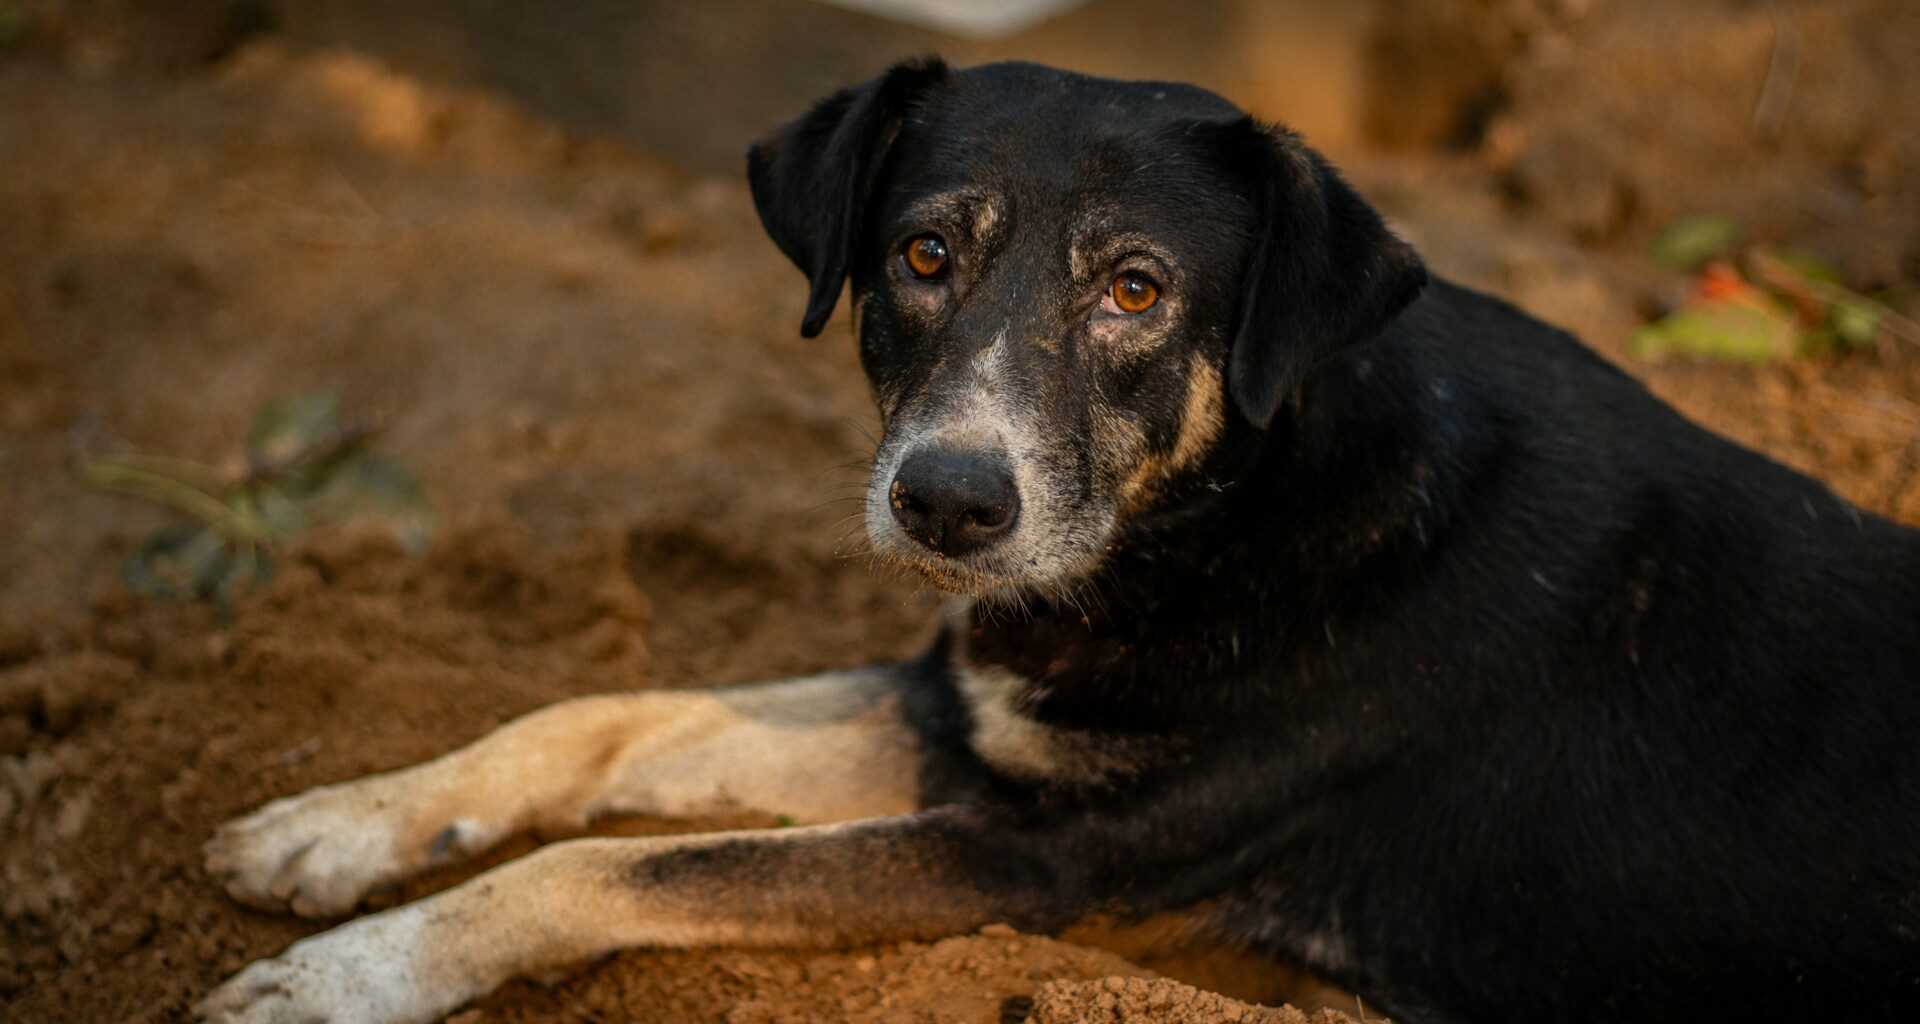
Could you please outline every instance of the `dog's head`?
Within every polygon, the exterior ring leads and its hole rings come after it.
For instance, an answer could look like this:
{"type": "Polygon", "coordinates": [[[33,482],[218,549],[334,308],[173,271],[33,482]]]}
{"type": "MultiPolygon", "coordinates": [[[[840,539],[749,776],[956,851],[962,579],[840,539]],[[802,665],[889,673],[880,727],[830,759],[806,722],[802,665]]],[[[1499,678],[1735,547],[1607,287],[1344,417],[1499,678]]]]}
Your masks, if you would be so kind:
{"type": "Polygon", "coordinates": [[[898,65],[870,83],[834,94],[754,146],[748,158],[753,196],[769,235],[812,281],[801,333],[818,334],[850,277],[862,357],[885,424],[868,487],[866,527],[876,552],[957,593],[1064,588],[1095,568],[1128,521],[1178,496],[1230,429],[1263,432],[1315,371],[1381,331],[1425,284],[1423,264],[1324,162],[1289,132],[1260,124],[1214,94],[1186,85],[1105,80],[1019,63],[952,71],[935,61],[898,65]]]}

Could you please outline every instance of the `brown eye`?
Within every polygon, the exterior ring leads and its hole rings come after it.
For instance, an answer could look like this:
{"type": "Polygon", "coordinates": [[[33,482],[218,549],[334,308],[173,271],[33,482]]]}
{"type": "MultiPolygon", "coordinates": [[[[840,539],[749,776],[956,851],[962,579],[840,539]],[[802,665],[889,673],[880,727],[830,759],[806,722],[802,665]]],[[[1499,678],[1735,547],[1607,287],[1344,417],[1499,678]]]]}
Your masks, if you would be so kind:
{"type": "Polygon", "coordinates": [[[1145,312],[1157,303],[1159,296],[1158,286],[1150,279],[1142,275],[1133,273],[1123,273],[1114,279],[1108,293],[1108,298],[1114,311],[1129,314],[1137,314],[1145,312]]]}
{"type": "Polygon", "coordinates": [[[948,260],[948,251],[945,243],[939,236],[931,234],[921,234],[907,241],[904,252],[904,259],[908,268],[916,277],[924,280],[938,277],[945,271],[948,260]]]}

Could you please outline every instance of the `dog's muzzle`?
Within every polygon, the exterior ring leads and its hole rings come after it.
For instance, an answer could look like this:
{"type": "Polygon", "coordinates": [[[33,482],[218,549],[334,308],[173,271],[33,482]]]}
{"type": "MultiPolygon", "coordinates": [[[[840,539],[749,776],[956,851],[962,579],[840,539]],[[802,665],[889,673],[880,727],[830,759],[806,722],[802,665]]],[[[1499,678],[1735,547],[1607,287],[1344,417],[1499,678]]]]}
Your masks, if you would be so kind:
{"type": "Polygon", "coordinates": [[[893,518],[908,536],[941,556],[956,557],[984,549],[1010,533],[1019,515],[1019,492],[1007,458],[995,453],[935,446],[913,453],[903,461],[889,487],[888,496],[893,518]]]}

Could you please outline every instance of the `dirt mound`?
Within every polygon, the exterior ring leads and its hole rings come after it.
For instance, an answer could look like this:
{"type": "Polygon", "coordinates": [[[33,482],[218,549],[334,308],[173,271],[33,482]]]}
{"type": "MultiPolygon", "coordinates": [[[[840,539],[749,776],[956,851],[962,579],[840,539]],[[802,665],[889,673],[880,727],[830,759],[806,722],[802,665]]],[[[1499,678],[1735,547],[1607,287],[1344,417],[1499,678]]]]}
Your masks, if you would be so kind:
{"type": "Polygon", "coordinates": [[[1508,198],[1529,215],[1587,243],[1625,240],[1636,245],[1679,216],[1707,212],[1733,215],[1768,237],[1788,239],[1836,258],[1848,278],[1874,288],[1920,274],[1920,79],[1920,7],[1898,0],[1829,0],[1818,4],[1701,0],[1413,0],[1382,5],[1373,36],[1368,118],[1373,138],[1400,146],[1450,145],[1474,152],[1498,174],[1508,198]]]}
{"type": "Polygon", "coordinates": [[[1310,1014],[1289,1005],[1273,1008],[1251,1005],[1168,979],[1114,976],[1094,981],[1054,981],[1043,986],[1033,1000],[1030,1020],[1035,1024],[1232,1024],[1349,1024],[1354,1018],[1330,1009],[1310,1014]]]}
{"type": "Polygon", "coordinates": [[[839,1020],[852,1024],[991,1024],[1022,1020],[1029,999],[1049,980],[1144,976],[1149,973],[1113,955],[1049,939],[1022,935],[1002,926],[990,926],[977,935],[924,943],[904,943],[861,952],[816,954],[727,952],[628,954],[581,985],[562,992],[542,992],[524,982],[452,1020],[458,1024],[536,1024],[553,1020],[658,1021],[723,1021],[727,1024],[807,1024],[839,1020]]]}
{"type": "Polygon", "coordinates": [[[63,638],[58,649],[22,653],[0,673],[0,728],[13,756],[0,760],[0,823],[10,840],[0,848],[0,926],[8,956],[0,964],[0,989],[16,1020],[151,1020],[181,1008],[209,979],[310,930],[296,921],[236,912],[199,869],[198,844],[219,821],[278,794],[425,758],[459,737],[473,737],[507,718],[566,696],[630,685],[642,672],[646,605],[626,573],[622,544],[603,541],[540,558],[509,528],[451,531],[426,558],[410,558],[381,537],[346,534],[319,541],[295,555],[269,589],[246,605],[231,628],[200,607],[106,600],[85,632],[63,638]]]}

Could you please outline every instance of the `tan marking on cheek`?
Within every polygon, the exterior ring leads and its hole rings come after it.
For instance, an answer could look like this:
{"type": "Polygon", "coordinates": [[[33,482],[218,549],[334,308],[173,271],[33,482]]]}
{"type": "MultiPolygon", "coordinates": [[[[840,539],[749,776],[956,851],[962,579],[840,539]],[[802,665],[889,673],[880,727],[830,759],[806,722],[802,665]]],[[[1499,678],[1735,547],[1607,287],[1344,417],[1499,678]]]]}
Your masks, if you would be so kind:
{"type": "Polygon", "coordinates": [[[1224,430],[1223,388],[1220,373],[1205,357],[1196,355],[1188,374],[1188,390],[1175,445],[1167,453],[1154,453],[1141,460],[1118,491],[1121,509],[1129,514],[1140,510],[1156,496],[1160,486],[1177,474],[1198,464],[1224,430]]]}
{"type": "Polygon", "coordinates": [[[1091,429],[1096,463],[1101,466],[1108,479],[1123,479],[1119,492],[1124,504],[1125,493],[1132,487],[1138,469],[1130,469],[1149,457],[1145,433],[1134,421],[1112,409],[1097,408],[1092,416],[1091,429]]]}
{"type": "Polygon", "coordinates": [[[1204,356],[1196,356],[1191,365],[1188,384],[1188,393],[1179,436],[1171,458],[1171,468],[1176,471],[1188,468],[1197,463],[1224,431],[1223,392],[1220,372],[1204,356]]]}

